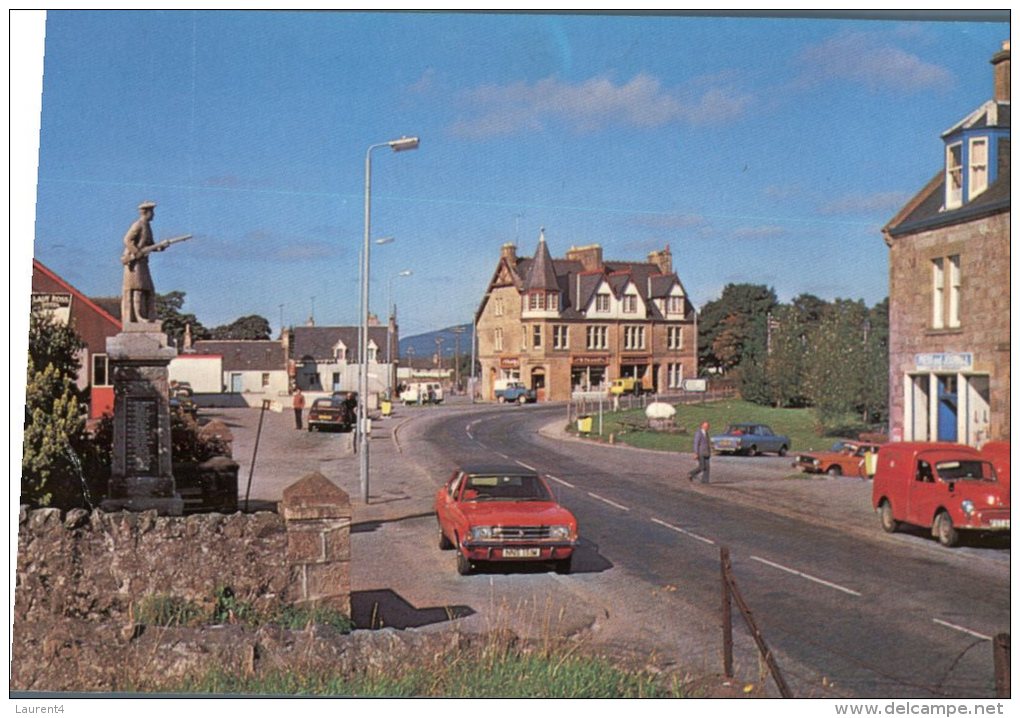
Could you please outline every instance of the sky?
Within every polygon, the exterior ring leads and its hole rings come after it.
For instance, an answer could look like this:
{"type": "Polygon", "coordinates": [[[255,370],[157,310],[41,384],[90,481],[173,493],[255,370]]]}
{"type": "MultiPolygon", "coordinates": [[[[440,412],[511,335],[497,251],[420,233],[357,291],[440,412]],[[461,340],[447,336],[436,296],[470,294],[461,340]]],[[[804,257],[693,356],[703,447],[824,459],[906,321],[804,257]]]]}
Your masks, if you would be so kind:
{"type": "Polygon", "coordinates": [[[186,233],[194,238],[150,260],[157,292],[184,291],[185,308],[209,328],[254,313],[269,319],[275,335],[281,324],[356,324],[359,317],[359,252],[364,237],[366,148],[404,136],[420,136],[420,149],[395,154],[384,146],[371,152],[371,237],[395,240],[372,248],[372,312],[396,302],[402,337],[471,321],[507,241],[531,257],[542,227],[554,258],[575,246],[599,243],[607,260],[639,260],[669,244],[677,273],[696,307],[717,298],[727,283],[767,284],[785,302],[802,293],[876,303],[887,295],[889,266],[880,228],[942,167],[941,133],[992,96],[992,59],[1011,30],[1001,11],[998,21],[693,16],[209,11],[50,11],[46,18],[38,142],[35,212],[20,245],[31,239],[34,256],[90,297],[120,294],[122,238],[143,199],[158,202],[153,227],[156,240],[186,233]]]}

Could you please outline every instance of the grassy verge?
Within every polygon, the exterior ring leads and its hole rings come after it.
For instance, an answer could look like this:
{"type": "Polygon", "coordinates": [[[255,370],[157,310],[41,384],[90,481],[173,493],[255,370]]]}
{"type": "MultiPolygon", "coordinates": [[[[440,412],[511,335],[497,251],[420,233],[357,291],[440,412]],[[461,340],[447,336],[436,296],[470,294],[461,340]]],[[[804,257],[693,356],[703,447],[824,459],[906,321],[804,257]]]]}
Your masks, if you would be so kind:
{"type": "MultiPolygon", "coordinates": [[[[833,444],[833,438],[818,435],[815,416],[810,409],[778,409],[759,405],[737,399],[696,404],[678,404],[675,425],[681,430],[673,433],[633,429],[633,424],[645,424],[644,409],[634,409],[604,413],[602,438],[606,441],[611,433],[616,442],[638,447],[665,451],[690,452],[693,433],[702,421],[710,421],[710,433],[722,432],[729,423],[752,422],[767,424],[778,434],[785,434],[791,438],[790,451],[803,451],[827,448],[833,444]]],[[[596,415],[593,430],[598,431],[598,420],[596,415]]],[[[570,431],[576,431],[576,426],[571,426],[570,431]]]]}

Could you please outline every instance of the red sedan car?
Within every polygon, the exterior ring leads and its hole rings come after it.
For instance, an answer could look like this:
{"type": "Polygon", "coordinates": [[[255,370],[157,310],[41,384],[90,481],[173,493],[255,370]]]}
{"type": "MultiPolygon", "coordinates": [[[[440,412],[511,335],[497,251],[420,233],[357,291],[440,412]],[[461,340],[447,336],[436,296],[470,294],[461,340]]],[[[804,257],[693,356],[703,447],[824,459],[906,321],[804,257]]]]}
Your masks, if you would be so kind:
{"type": "Polygon", "coordinates": [[[577,537],[577,521],[573,514],[557,502],[545,480],[535,472],[515,466],[490,466],[472,465],[458,468],[436,494],[435,511],[439,526],[439,547],[444,550],[457,549],[457,570],[462,575],[469,574],[478,562],[527,561],[552,562],[559,573],[569,573],[577,537]]]}

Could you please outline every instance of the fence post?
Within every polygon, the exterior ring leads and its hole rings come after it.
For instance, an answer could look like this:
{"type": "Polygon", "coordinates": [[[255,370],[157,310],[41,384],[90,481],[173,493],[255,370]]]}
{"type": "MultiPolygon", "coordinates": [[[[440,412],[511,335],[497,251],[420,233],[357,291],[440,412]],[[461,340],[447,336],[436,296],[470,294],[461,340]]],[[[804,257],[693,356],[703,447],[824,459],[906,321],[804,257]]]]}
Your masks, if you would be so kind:
{"type": "Polygon", "coordinates": [[[724,677],[733,678],[733,649],[732,626],[732,613],[730,589],[730,561],[728,548],[722,546],[720,550],[721,557],[722,613],[723,647],[724,677]]]}
{"type": "Polygon", "coordinates": [[[996,697],[1009,698],[1011,690],[1010,681],[1010,633],[999,633],[993,639],[993,658],[995,675],[996,697]]]}

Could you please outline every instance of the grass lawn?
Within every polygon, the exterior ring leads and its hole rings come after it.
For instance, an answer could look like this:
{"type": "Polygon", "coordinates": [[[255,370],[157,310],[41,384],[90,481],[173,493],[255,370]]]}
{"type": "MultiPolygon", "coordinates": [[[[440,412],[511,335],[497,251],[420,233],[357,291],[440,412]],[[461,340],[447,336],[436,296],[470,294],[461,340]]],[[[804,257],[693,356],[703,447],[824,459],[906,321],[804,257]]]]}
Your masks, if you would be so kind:
{"type": "MultiPolygon", "coordinates": [[[[759,405],[737,399],[712,402],[676,405],[675,425],[684,429],[682,433],[667,433],[627,428],[626,423],[645,423],[644,409],[622,410],[616,413],[610,411],[603,414],[603,441],[612,433],[615,441],[637,447],[668,451],[690,452],[694,432],[702,421],[710,421],[710,434],[721,433],[728,424],[746,422],[762,423],[771,427],[775,433],[788,435],[791,441],[790,452],[828,448],[834,443],[834,437],[817,435],[815,418],[811,409],[778,409],[759,405]]],[[[593,423],[593,432],[598,430],[597,414],[593,423]]]]}

